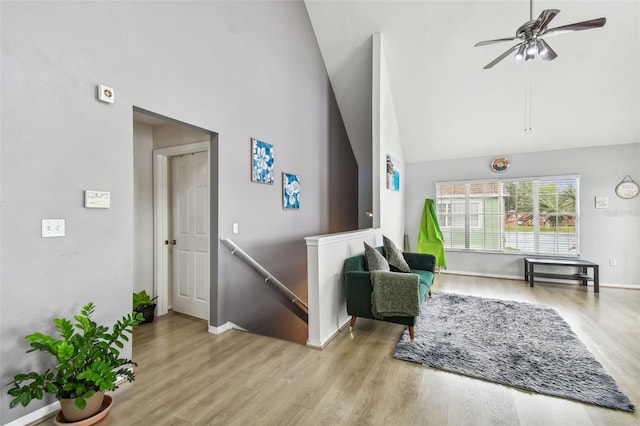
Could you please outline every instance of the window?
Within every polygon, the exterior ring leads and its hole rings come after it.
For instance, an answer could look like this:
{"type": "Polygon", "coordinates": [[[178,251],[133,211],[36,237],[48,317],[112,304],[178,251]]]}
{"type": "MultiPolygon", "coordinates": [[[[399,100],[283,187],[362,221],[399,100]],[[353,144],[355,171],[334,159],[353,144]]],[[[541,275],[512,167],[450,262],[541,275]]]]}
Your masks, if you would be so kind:
{"type": "Polygon", "coordinates": [[[559,177],[527,178],[504,180],[454,182],[436,182],[436,206],[439,223],[444,237],[446,248],[471,251],[575,256],[579,255],[578,236],[578,204],[579,176],[561,176],[559,177]]]}

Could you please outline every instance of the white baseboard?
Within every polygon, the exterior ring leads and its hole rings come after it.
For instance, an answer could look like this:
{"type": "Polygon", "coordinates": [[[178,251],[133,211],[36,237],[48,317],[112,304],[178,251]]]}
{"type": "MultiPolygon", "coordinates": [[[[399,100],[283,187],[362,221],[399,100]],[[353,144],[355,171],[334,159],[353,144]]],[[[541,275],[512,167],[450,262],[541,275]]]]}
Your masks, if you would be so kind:
{"type": "MultiPolygon", "coordinates": [[[[509,275],[485,273],[461,271],[443,270],[439,273],[445,274],[469,276],[475,276],[489,278],[509,279],[512,280],[524,281],[523,275],[509,275]]],[[[599,287],[618,288],[640,290],[640,286],[625,284],[600,282],[599,287]]],[[[543,282],[562,283],[566,284],[572,281],[570,280],[562,280],[547,278],[536,279],[536,282],[543,282]]]]}
{"type": "Polygon", "coordinates": [[[57,401],[48,405],[19,418],[9,423],[7,423],[3,426],[27,426],[34,425],[41,422],[48,417],[49,417],[56,413],[60,409],[60,405],[58,401],[57,401]]]}
{"type": "Polygon", "coordinates": [[[342,325],[338,327],[338,329],[327,339],[322,344],[318,344],[311,342],[307,339],[306,346],[313,349],[317,349],[321,350],[325,348],[331,341],[339,335],[342,331],[350,322],[350,317],[347,318],[347,319],[343,321],[342,325]]]}
{"type": "Polygon", "coordinates": [[[209,333],[214,334],[221,334],[225,332],[226,331],[233,329],[246,332],[247,330],[229,321],[218,327],[210,325],[209,324],[208,331],[209,333]]]}
{"type": "Polygon", "coordinates": [[[482,273],[476,272],[458,271],[446,269],[448,270],[442,270],[438,273],[444,274],[457,275],[470,276],[474,276],[488,278],[513,279],[511,280],[523,280],[522,276],[507,275],[501,274],[482,273]]]}

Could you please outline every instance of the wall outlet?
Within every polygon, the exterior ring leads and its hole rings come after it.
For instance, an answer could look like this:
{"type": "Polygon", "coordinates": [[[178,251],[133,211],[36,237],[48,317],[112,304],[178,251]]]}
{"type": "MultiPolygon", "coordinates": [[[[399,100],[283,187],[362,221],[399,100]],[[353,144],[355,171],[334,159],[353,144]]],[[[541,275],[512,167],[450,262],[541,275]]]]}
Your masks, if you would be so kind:
{"type": "Polygon", "coordinates": [[[612,258],[611,259],[610,257],[609,262],[610,267],[615,267],[617,263],[616,259],[612,258]]]}

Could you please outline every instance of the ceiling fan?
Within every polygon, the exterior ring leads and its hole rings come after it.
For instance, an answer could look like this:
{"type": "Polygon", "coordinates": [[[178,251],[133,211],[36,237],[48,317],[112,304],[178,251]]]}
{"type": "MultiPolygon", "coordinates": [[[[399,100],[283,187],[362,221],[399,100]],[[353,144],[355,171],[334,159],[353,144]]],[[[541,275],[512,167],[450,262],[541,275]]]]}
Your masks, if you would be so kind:
{"type": "Polygon", "coordinates": [[[530,0],[530,20],[518,28],[515,37],[502,38],[498,39],[483,41],[476,43],[475,47],[510,41],[519,40],[519,42],[484,67],[484,69],[488,69],[492,67],[514,52],[517,60],[531,61],[537,55],[544,61],[551,61],[558,56],[543,38],[562,34],[572,32],[602,27],[607,22],[604,17],[562,26],[554,28],[548,28],[549,24],[560,11],[557,9],[549,9],[543,10],[537,19],[533,21],[533,7],[532,0],[530,0]]]}

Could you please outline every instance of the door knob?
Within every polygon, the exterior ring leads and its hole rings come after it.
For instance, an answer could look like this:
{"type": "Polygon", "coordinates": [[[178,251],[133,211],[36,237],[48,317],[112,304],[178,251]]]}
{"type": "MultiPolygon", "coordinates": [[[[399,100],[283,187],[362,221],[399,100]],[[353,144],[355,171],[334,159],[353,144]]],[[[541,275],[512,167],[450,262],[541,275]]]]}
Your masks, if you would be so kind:
{"type": "Polygon", "coordinates": [[[169,240],[165,240],[165,245],[176,245],[176,241],[175,239],[170,241],[169,240]]]}

